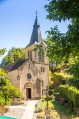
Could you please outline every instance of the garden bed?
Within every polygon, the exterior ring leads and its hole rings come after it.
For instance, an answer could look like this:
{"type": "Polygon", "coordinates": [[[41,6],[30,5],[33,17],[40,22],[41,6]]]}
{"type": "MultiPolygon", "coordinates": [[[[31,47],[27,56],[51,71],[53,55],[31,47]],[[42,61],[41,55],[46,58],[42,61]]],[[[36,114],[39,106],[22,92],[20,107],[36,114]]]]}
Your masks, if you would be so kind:
{"type": "MultiPolygon", "coordinates": [[[[51,114],[51,119],[55,119],[53,118],[58,119],[56,118],[65,119],[72,119],[72,114],[74,118],[75,119],[79,119],[79,115],[75,115],[72,113],[70,108],[66,108],[66,106],[61,104],[60,101],[52,100],[51,98],[51,101],[49,97],[48,104],[48,108],[51,109],[51,113],[50,116],[51,114]]],[[[35,108],[39,110],[40,111],[34,111],[36,112],[35,115],[37,118],[35,119],[40,119],[38,118],[44,119],[45,118],[45,114],[44,110],[47,109],[47,104],[46,97],[45,97],[42,99],[37,103],[35,108]],[[41,108],[41,104],[43,108],[40,109],[39,106],[39,104],[41,108]]]]}

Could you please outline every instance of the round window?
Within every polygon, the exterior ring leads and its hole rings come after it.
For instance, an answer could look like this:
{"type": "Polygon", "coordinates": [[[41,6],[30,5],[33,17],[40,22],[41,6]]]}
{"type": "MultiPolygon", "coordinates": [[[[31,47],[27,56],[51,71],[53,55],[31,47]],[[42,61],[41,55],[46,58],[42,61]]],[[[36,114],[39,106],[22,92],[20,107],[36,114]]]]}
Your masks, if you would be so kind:
{"type": "Polygon", "coordinates": [[[29,79],[31,79],[31,74],[29,72],[27,75],[28,80],[29,79]]]}

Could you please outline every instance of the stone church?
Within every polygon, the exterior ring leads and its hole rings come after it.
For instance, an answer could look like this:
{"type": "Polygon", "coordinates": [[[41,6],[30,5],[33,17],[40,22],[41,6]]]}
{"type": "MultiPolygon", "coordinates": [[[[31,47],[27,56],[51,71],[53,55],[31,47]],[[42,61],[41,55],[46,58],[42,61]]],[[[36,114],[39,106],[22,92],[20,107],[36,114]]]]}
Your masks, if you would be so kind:
{"type": "Polygon", "coordinates": [[[11,83],[23,93],[23,96],[26,101],[28,98],[33,99],[38,99],[42,97],[43,91],[44,90],[48,87],[49,83],[49,60],[47,56],[46,58],[46,45],[42,40],[41,34],[40,27],[37,16],[36,14],[35,22],[33,26],[33,29],[31,37],[30,42],[25,48],[25,60],[21,61],[11,64],[7,65],[3,67],[2,67],[7,74],[11,83]],[[33,49],[36,48],[37,45],[40,45],[40,48],[43,50],[44,54],[40,53],[38,48],[35,52],[33,49]]]}

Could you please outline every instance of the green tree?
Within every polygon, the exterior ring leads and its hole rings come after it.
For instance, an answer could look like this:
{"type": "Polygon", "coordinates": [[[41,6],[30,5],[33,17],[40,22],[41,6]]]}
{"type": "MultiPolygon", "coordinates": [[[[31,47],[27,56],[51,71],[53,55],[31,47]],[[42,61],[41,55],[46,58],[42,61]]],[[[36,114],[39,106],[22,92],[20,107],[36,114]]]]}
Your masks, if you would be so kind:
{"type": "Polygon", "coordinates": [[[19,60],[21,57],[20,52],[18,50],[14,53],[13,58],[14,56],[14,62],[20,61],[19,60]]]}
{"type": "Polygon", "coordinates": [[[22,97],[22,93],[9,82],[8,77],[6,73],[4,73],[4,70],[0,68],[0,104],[2,104],[6,105],[10,104],[10,100],[15,98],[16,97],[22,97]]]}
{"type": "Polygon", "coordinates": [[[1,66],[3,66],[14,63],[15,62],[20,61],[25,59],[25,50],[24,49],[12,47],[12,49],[8,51],[8,54],[4,57],[2,61],[1,66]]]}
{"type": "Polygon", "coordinates": [[[6,50],[5,48],[1,49],[0,50],[0,57],[2,54],[3,56],[6,50]]]}
{"type": "Polygon", "coordinates": [[[59,59],[64,57],[66,58],[70,57],[68,56],[70,55],[74,56],[72,57],[79,56],[79,1],[77,0],[48,0],[50,1],[48,5],[45,5],[45,7],[48,13],[47,18],[54,21],[59,21],[60,23],[63,19],[64,21],[68,19],[68,20],[72,20],[71,21],[68,27],[68,31],[64,34],[61,34],[58,30],[57,26],[53,28],[50,28],[52,29],[48,32],[50,36],[49,42],[51,42],[53,46],[49,45],[48,49],[49,47],[48,52],[50,49],[50,52],[54,52],[55,54],[54,53],[55,59],[57,56],[57,59],[60,51],[61,57],[60,55],[59,59]]]}
{"type": "MultiPolygon", "coordinates": [[[[7,74],[6,74],[2,68],[0,68],[0,105],[9,105],[10,104],[10,100],[15,98],[16,97],[21,97],[22,99],[22,93],[9,82],[7,74]]],[[[6,50],[4,49],[0,49],[0,56],[4,54],[6,50]]]]}
{"type": "MultiPolygon", "coordinates": [[[[49,58],[50,58],[52,62],[53,61],[57,63],[61,62],[63,59],[63,61],[67,61],[68,59],[68,61],[73,58],[75,60],[77,56],[77,61],[75,61],[72,65],[71,63],[71,68],[67,71],[73,75],[76,83],[77,84],[79,84],[78,81],[79,83],[79,74],[78,76],[79,68],[79,1],[77,0],[48,0],[49,2],[49,4],[44,6],[46,7],[45,8],[48,14],[47,17],[47,19],[49,19],[53,21],[57,21],[61,22],[63,19],[63,21],[70,20],[70,24],[68,26],[68,31],[64,34],[59,31],[57,26],[54,26],[56,27],[50,29],[50,31],[48,31],[47,46],[47,54],[49,58]]],[[[76,86],[78,89],[78,85],[76,86]]]]}
{"type": "Polygon", "coordinates": [[[48,13],[47,18],[52,20],[55,21],[57,20],[58,21],[64,20],[64,22],[67,18],[69,20],[70,19],[79,18],[79,1],[77,0],[47,0],[50,1],[48,5],[45,5],[45,7],[48,13]]]}

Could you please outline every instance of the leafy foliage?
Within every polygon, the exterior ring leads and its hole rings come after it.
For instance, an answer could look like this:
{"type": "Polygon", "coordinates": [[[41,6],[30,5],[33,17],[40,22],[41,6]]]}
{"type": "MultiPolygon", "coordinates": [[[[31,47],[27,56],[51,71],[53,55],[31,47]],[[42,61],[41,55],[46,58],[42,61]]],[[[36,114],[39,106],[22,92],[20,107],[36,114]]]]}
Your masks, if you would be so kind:
{"type": "Polygon", "coordinates": [[[49,69],[49,88],[52,89],[54,87],[52,87],[54,82],[52,80],[52,73],[49,69]]]}
{"type": "Polygon", "coordinates": [[[14,99],[16,97],[22,97],[22,93],[9,82],[8,77],[6,73],[4,73],[4,70],[0,68],[0,104],[3,104],[8,105],[10,103],[10,99],[14,99]]]}
{"type": "Polygon", "coordinates": [[[69,20],[70,18],[71,22],[68,27],[68,31],[64,34],[61,34],[58,30],[57,26],[56,25],[53,29],[51,28],[49,32],[48,31],[50,37],[48,41],[48,54],[52,59],[53,57],[53,52],[54,54],[55,60],[64,58],[65,57],[67,59],[71,53],[73,57],[78,56],[79,56],[79,1],[75,0],[50,0],[49,4],[47,5],[45,5],[45,7],[48,13],[47,18],[54,21],[59,21],[64,20],[64,21],[68,19],[69,20]],[[52,52],[52,57],[51,55],[52,52]],[[59,55],[60,54],[62,55],[59,55]]]}
{"type": "Polygon", "coordinates": [[[63,53],[64,54],[64,51],[62,51],[62,48],[64,48],[65,45],[65,42],[63,41],[64,34],[61,34],[60,31],[58,30],[57,26],[55,26],[53,29],[51,28],[51,31],[48,31],[49,35],[47,40],[47,55],[51,59],[51,62],[53,60],[54,62],[59,62],[62,59],[62,57],[64,57],[63,53]],[[63,42],[63,43],[62,42],[63,42]],[[63,44],[64,43],[64,44],[63,44]],[[61,55],[60,55],[61,54],[61,55]]]}
{"type": "Polygon", "coordinates": [[[41,53],[43,57],[44,55],[44,51],[42,45],[36,45],[34,49],[33,50],[34,52],[38,50],[38,54],[40,54],[41,53]]]}
{"type": "Polygon", "coordinates": [[[48,13],[47,18],[51,20],[56,21],[56,20],[59,21],[64,20],[65,22],[66,19],[70,20],[68,19],[79,18],[79,8],[78,10],[79,6],[79,1],[77,0],[48,0],[50,1],[48,5],[45,5],[45,7],[48,13]]]}
{"type": "Polygon", "coordinates": [[[2,65],[7,65],[15,62],[20,61],[25,59],[25,50],[20,48],[16,48],[12,47],[11,51],[10,49],[7,55],[3,58],[1,65],[4,66],[2,65]]]}
{"type": "Polygon", "coordinates": [[[5,48],[1,49],[0,50],[0,56],[4,54],[6,50],[5,48]]]}
{"type": "Polygon", "coordinates": [[[52,21],[57,21],[61,22],[63,19],[63,21],[70,20],[70,24],[68,26],[68,31],[64,34],[59,31],[57,26],[54,26],[56,27],[50,29],[50,31],[48,31],[47,48],[47,53],[48,57],[52,60],[51,61],[58,63],[62,61],[61,60],[65,61],[69,61],[69,59],[72,63],[72,58],[75,59],[77,59],[77,61],[72,64],[71,65],[70,70],[69,68],[67,72],[71,74],[72,76],[73,74],[73,78],[72,81],[74,78],[75,82],[74,80],[73,82],[78,89],[79,87],[79,1],[77,0],[48,0],[49,2],[49,4],[47,5],[45,5],[46,10],[48,14],[47,17],[47,19],[54,20],[52,21]]]}
{"type": "Polygon", "coordinates": [[[78,74],[79,70],[79,62],[78,62],[74,64],[73,64],[71,68],[68,70],[66,71],[69,73],[73,74],[74,78],[74,80],[72,79],[73,80],[73,84],[79,89],[79,72],[78,74]]]}
{"type": "Polygon", "coordinates": [[[79,98],[79,89],[78,91],[75,87],[66,85],[60,85],[59,88],[59,93],[70,100],[70,101],[74,103],[74,106],[75,104],[78,108],[79,106],[79,100],[78,102],[79,98]]]}
{"type": "Polygon", "coordinates": [[[39,112],[43,111],[44,107],[42,100],[39,100],[36,105],[35,108],[35,112],[39,112]]]}
{"type": "Polygon", "coordinates": [[[53,95],[54,94],[54,90],[53,89],[48,91],[49,96],[53,95]]]}

